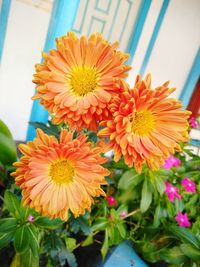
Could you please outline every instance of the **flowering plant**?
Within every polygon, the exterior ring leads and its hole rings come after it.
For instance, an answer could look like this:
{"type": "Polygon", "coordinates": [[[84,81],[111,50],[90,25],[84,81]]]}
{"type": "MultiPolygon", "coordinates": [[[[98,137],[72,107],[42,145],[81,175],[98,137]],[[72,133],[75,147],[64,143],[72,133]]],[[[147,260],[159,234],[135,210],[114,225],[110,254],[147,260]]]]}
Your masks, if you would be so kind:
{"type": "MultiPolygon", "coordinates": [[[[78,266],[82,266],[81,249],[85,251],[86,247],[97,244],[104,259],[111,246],[119,244],[124,240],[132,240],[135,248],[148,263],[163,261],[173,266],[196,266],[200,260],[200,209],[199,158],[186,149],[184,143],[188,141],[188,119],[191,112],[182,110],[180,101],[167,97],[176,89],[168,87],[168,82],[155,89],[151,89],[151,78],[148,74],[143,81],[139,75],[132,90],[124,79],[130,67],[124,63],[129,56],[117,50],[118,43],[110,44],[99,34],[78,38],[72,32],[56,40],[57,48],[44,55],[44,63],[36,65],[34,80],[37,86],[34,99],[39,99],[40,103],[50,112],[53,120],[46,125],[36,122],[31,124],[37,128],[35,140],[19,145],[21,156],[18,162],[14,163],[15,171],[10,174],[8,166],[4,163],[2,172],[6,171],[9,179],[4,181],[4,201],[0,223],[0,248],[11,245],[12,266],[78,266]],[[15,178],[15,184],[10,182],[11,176],[15,178]],[[189,162],[185,157],[190,157],[189,162]]],[[[84,266],[93,266],[84,259],[84,266]]]]}

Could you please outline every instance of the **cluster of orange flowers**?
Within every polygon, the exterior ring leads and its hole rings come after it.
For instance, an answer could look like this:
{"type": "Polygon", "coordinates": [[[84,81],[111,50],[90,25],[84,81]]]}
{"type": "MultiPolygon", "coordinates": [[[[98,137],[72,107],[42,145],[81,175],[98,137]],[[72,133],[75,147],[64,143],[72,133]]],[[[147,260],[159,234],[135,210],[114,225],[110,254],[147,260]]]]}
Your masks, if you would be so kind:
{"type": "Polygon", "coordinates": [[[134,165],[137,171],[141,172],[142,166],[145,162],[151,170],[156,170],[164,164],[164,160],[171,154],[180,149],[178,142],[183,142],[189,139],[187,134],[189,111],[180,110],[181,102],[168,97],[175,89],[168,88],[168,82],[155,89],[151,89],[151,78],[148,74],[144,81],[138,76],[132,91],[124,80],[130,67],[123,63],[128,59],[128,55],[117,50],[118,43],[110,44],[99,34],[94,34],[87,38],[83,36],[79,39],[73,32],[66,35],[56,39],[56,49],[47,54],[43,53],[44,63],[36,65],[36,71],[33,82],[37,84],[36,93],[33,99],[39,99],[41,104],[53,115],[52,123],[57,124],[63,123],[69,126],[70,131],[62,130],[59,141],[53,136],[48,136],[38,129],[37,136],[33,141],[19,147],[20,151],[24,154],[18,162],[14,164],[17,168],[13,174],[17,183],[22,189],[23,201],[25,205],[29,205],[39,212],[52,218],[57,217],[67,221],[69,209],[76,217],[90,209],[93,202],[93,197],[105,195],[100,186],[106,183],[104,177],[110,173],[100,165],[107,160],[99,155],[107,149],[114,149],[114,160],[118,161],[123,155],[126,164],[130,167],[134,165]],[[108,143],[101,147],[94,147],[82,133],[74,140],[71,131],[75,130],[79,132],[84,128],[90,129],[97,133],[99,137],[109,139],[108,143]],[[98,126],[104,127],[98,133],[98,126]]]}

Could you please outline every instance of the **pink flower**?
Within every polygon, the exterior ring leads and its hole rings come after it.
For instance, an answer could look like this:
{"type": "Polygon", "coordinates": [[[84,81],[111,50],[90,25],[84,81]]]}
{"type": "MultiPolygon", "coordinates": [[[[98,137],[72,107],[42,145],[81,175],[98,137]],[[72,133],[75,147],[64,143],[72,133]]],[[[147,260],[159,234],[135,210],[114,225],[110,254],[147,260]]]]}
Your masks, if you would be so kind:
{"type": "Polygon", "coordinates": [[[184,213],[179,212],[175,219],[176,219],[176,220],[178,223],[180,227],[190,227],[191,224],[190,223],[188,219],[188,217],[187,213],[183,214],[184,213]]]}
{"type": "Polygon", "coordinates": [[[166,188],[165,189],[166,194],[167,192],[168,199],[172,202],[174,202],[174,198],[176,198],[180,200],[181,199],[181,195],[179,195],[177,191],[178,191],[178,188],[173,186],[168,182],[166,180],[165,184],[166,188]]]}
{"type": "Polygon", "coordinates": [[[108,196],[107,199],[108,206],[117,206],[117,202],[115,198],[111,196],[108,196]]]}
{"type": "Polygon", "coordinates": [[[27,219],[29,222],[33,222],[35,218],[33,218],[35,217],[30,214],[27,219]]]}
{"type": "Polygon", "coordinates": [[[181,161],[177,158],[172,155],[170,156],[169,157],[169,158],[165,160],[165,162],[163,166],[165,169],[170,169],[172,167],[179,167],[181,163],[181,161]]]}
{"type": "Polygon", "coordinates": [[[185,191],[190,192],[191,192],[195,193],[196,191],[196,184],[188,178],[186,177],[182,179],[181,183],[185,190],[185,191]]]}
{"type": "Polygon", "coordinates": [[[125,211],[121,211],[119,214],[120,218],[122,219],[126,217],[127,216],[127,212],[125,211]]]}
{"type": "Polygon", "coordinates": [[[189,121],[190,123],[190,127],[193,128],[198,128],[198,123],[194,117],[191,117],[189,121]]]}

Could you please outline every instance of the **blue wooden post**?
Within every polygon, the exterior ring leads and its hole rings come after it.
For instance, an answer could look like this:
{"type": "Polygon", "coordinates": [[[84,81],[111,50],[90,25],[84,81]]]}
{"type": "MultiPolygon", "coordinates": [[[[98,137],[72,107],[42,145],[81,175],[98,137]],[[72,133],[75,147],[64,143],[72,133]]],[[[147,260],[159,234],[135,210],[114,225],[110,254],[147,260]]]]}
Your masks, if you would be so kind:
{"type": "Polygon", "coordinates": [[[161,26],[169,3],[169,0],[164,0],[158,17],[152,34],[148,47],[146,51],[144,59],[139,73],[140,73],[141,76],[143,76],[150,58],[153,48],[155,43],[161,26]]]}
{"type": "Polygon", "coordinates": [[[4,42],[5,38],[7,25],[9,14],[11,2],[11,0],[3,0],[2,3],[2,5],[0,7],[0,63],[1,61],[3,50],[4,42]]]}
{"type": "Polygon", "coordinates": [[[147,15],[151,4],[151,0],[143,0],[140,7],[134,27],[133,32],[132,30],[132,35],[130,39],[128,47],[126,52],[130,54],[129,61],[128,59],[127,64],[131,64],[133,60],[134,55],[139,41],[143,28],[146,18],[147,15]]]}
{"type": "MultiPolygon", "coordinates": [[[[49,26],[45,44],[44,49],[45,52],[48,52],[50,49],[55,48],[55,38],[65,34],[72,29],[72,28],[76,14],[80,1],[78,0],[55,0],[54,3],[53,7],[49,26]]],[[[41,122],[46,123],[48,120],[48,113],[39,103],[36,99],[33,103],[32,109],[31,111],[30,122],[41,122]]],[[[31,140],[35,137],[35,130],[33,126],[29,125],[28,128],[26,141],[31,140]]]]}
{"type": "Polygon", "coordinates": [[[191,69],[188,75],[187,79],[183,88],[181,94],[179,98],[182,102],[184,106],[185,109],[189,103],[191,97],[195,86],[197,82],[200,75],[200,48],[199,48],[196,55],[191,69]]]}

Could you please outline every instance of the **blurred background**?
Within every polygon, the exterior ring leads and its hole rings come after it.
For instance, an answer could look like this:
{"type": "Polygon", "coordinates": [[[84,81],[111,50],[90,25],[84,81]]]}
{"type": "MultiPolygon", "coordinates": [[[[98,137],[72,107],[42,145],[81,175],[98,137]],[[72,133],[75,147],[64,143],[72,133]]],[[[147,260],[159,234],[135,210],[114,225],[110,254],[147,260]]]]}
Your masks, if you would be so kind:
{"type": "Polygon", "coordinates": [[[169,80],[171,81],[170,85],[177,88],[173,96],[183,101],[185,107],[189,107],[195,117],[199,113],[200,93],[200,85],[199,81],[200,69],[200,0],[53,0],[0,0],[0,118],[8,125],[12,132],[15,140],[25,140],[27,135],[28,123],[30,116],[37,121],[47,121],[47,114],[37,105],[32,109],[32,97],[34,93],[34,86],[32,79],[35,64],[41,62],[41,51],[47,51],[54,46],[54,38],[65,33],[69,30],[73,31],[80,35],[89,35],[94,32],[101,32],[105,38],[112,42],[118,40],[120,44],[120,49],[131,54],[128,63],[133,65],[127,80],[132,87],[136,76],[139,72],[143,76],[147,73],[151,72],[154,88],[169,80]]]}

